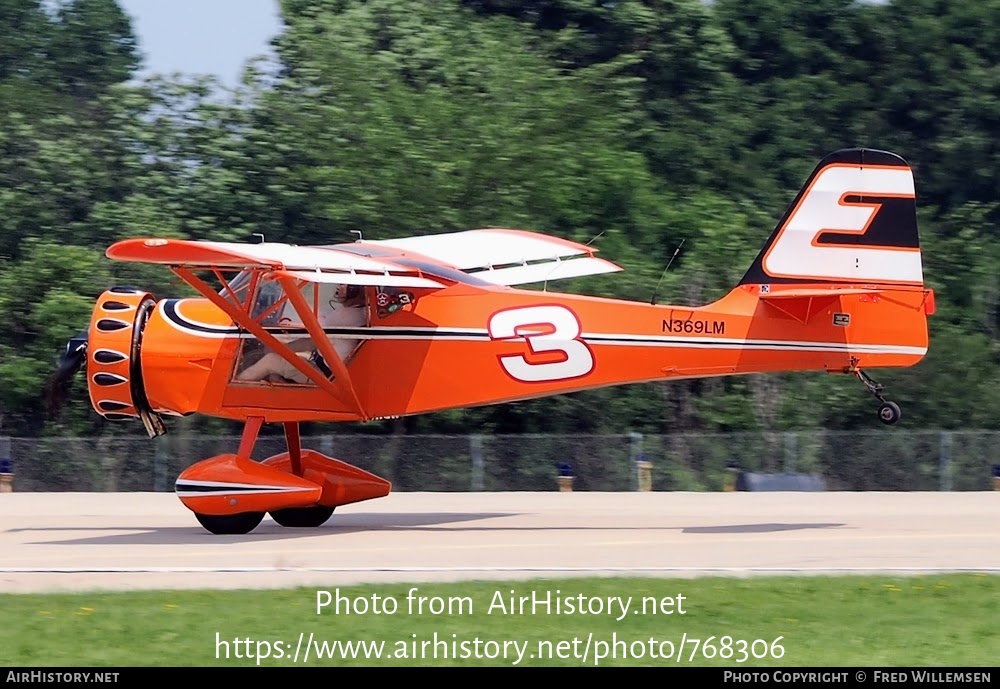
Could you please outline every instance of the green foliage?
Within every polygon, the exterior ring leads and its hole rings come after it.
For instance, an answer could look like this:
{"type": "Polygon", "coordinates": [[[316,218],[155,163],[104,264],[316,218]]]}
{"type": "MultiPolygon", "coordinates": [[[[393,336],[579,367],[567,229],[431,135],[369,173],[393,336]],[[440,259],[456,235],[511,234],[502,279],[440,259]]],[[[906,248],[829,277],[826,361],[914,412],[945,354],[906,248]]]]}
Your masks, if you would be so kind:
{"type": "Polygon", "coordinates": [[[278,40],[278,51],[290,68],[271,93],[264,94],[254,127],[246,135],[256,140],[252,153],[266,176],[254,185],[266,196],[273,220],[292,241],[343,241],[354,228],[374,239],[490,225],[539,228],[588,241],[604,228],[638,225],[631,209],[637,197],[645,195],[639,208],[648,206],[652,181],[642,159],[622,145],[630,116],[627,84],[593,72],[583,79],[567,75],[543,56],[538,39],[508,20],[475,21],[474,15],[457,7],[384,1],[348,4],[342,12],[317,10],[290,19],[288,32],[278,40]],[[617,86],[611,93],[602,88],[611,82],[617,86]]]}
{"type": "Polygon", "coordinates": [[[53,30],[49,50],[49,57],[56,70],[64,88],[77,97],[91,97],[116,84],[126,81],[140,65],[136,42],[129,19],[116,0],[61,0],[55,5],[53,30]]]}
{"type": "MultiPolygon", "coordinates": [[[[134,32],[114,0],[70,0],[53,4],[0,0],[0,21],[9,31],[0,51],[0,323],[0,434],[121,433],[95,421],[83,389],[75,389],[64,417],[46,421],[41,408],[45,381],[67,338],[85,328],[94,295],[112,284],[138,284],[160,296],[189,293],[169,272],[152,266],[110,263],[101,256],[106,245],[126,237],[159,236],[243,241],[258,233],[276,241],[322,244],[351,240],[353,229],[375,239],[488,226],[523,227],[592,243],[625,272],[562,283],[560,289],[662,303],[704,304],[720,297],[736,284],[819,157],[836,148],[863,144],[898,151],[915,166],[926,282],[937,294],[929,355],[919,366],[879,376],[904,408],[904,423],[952,428],[997,426],[1000,316],[997,129],[1000,46],[996,3],[741,0],[595,3],[584,0],[464,0],[434,3],[283,0],[286,31],[275,42],[281,68],[275,73],[248,66],[244,86],[229,93],[208,79],[155,79],[139,85],[128,82],[138,64],[134,32]]],[[[608,433],[853,428],[871,423],[872,397],[850,376],[777,375],[647,384],[350,427],[389,434],[444,432],[608,433]]],[[[228,430],[229,422],[191,418],[175,424],[189,432],[228,430]]]]}
{"type": "Polygon", "coordinates": [[[25,241],[24,259],[8,270],[9,263],[0,265],[0,321],[6,325],[0,332],[0,379],[5,383],[0,388],[0,431],[4,434],[25,429],[40,432],[47,375],[52,371],[68,339],[86,328],[95,299],[108,284],[108,268],[99,251],[86,247],[67,246],[30,239],[25,241]]]}
{"type": "Polygon", "coordinates": [[[0,641],[12,666],[120,668],[121,679],[130,680],[130,668],[154,666],[291,667],[304,661],[293,657],[299,635],[312,645],[308,665],[319,667],[370,666],[582,666],[584,646],[593,639],[587,666],[677,666],[680,640],[686,639],[681,665],[769,671],[773,668],[834,667],[853,674],[854,667],[898,667],[990,669],[999,638],[995,622],[1000,596],[1000,576],[974,574],[903,576],[628,578],[604,577],[439,583],[428,582],[329,587],[331,602],[317,614],[317,589],[85,592],[0,596],[9,623],[0,630],[0,641]],[[354,658],[333,651],[333,643],[358,641],[383,648],[378,660],[357,649],[354,658]],[[603,606],[602,614],[568,613],[567,602],[603,606]],[[625,597],[633,614],[609,613],[607,601],[625,597]],[[530,605],[532,595],[554,601],[550,610],[530,605]],[[527,600],[522,614],[513,614],[510,597],[527,600]],[[526,651],[520,659],[511,643],[526,651]]]}

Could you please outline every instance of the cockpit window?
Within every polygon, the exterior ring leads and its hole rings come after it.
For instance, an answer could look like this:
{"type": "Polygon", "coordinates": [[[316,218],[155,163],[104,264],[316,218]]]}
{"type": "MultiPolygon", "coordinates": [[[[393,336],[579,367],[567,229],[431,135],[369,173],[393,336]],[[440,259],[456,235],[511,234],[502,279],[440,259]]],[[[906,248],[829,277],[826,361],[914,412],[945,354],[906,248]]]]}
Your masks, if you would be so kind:
{"type": "MultiPolygon", "coordinates": [[[[305,282],[298,287],[310,311],[326,334],[337,356],[347,365],[365,338],[355,330],[368,325],[368,308],[367,291],[363,288],[341,284],[305,282]]],[[[322,352],[305,327],[303,320],[279,282],[272,280],[260,280],[251,312],[252,316],[296,353],[328,378],[332,375],[331,366],[323,357],[322,352]]],[[[241,350],[234,376],[237,381],[252,383],[314,385],[312,381],[286,359],[255,338],[247,337],[241,341],[241,350]]]]}
{"type": "Polygon", "coordinates": [[[236,305],[239,305],[245,302],[246,296],[251,280],[251,271],[244,270],[229,282],[229,287],[220,290],[220,295],[236,305]]]}
{"type": "Polygon", "coordinates": [[[284,296],[284,291],[279,283],[275,281],[260,281],[256,297],[251,314],[253,318],[260,321],[262,325],[267,326],[277,325],[280,319],[283,308],[277,305],[279,301],[284,300],[285,304],[284,308],[293,309],[284,296]]]}

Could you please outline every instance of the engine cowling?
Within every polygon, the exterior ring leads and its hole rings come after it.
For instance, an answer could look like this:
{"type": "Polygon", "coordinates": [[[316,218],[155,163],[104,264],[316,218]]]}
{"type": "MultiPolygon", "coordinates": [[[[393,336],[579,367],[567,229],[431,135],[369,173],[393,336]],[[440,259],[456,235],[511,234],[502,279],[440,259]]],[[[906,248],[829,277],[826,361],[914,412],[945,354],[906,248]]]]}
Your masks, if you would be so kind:
{"type": "Polygon", "coordinates": [[[105,418],[111,420],[125,420],[135,418],[142,420],[150,436],[154,437],[166,431],[162,421],[149,405],[144,389],[141,362],[141,347],[143,332],[156,300],[150,293],[128,287],[113,287],[99,297],[91,318],[88,334],[87,379],[90,399],[95,410],[105,418]]]}

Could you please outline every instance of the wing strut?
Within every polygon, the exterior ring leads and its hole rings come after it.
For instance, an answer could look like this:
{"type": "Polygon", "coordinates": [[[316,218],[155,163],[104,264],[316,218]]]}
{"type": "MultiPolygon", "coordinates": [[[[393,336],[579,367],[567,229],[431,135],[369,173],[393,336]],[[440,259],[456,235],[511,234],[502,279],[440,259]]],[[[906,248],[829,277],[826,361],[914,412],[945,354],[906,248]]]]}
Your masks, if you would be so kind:
{"type": "Polygon", "coordinates": [[[344,363],[321,327],[311,307],[301,293],[299,285],[293,277],[279,274],[278,278],[297,313],[301,315],[303,323],[323,357],[333,369],[335,376],[335,382],[342,391],[349,393],[356,412],[365,420],[369,420],[363,409],[344,363]]]}
{"type": "MultiPolygon", "coordinates": [[[[358,400],[353,388],[340,379],[335,382],[328,379],[318,370],[308,364],[287,346],[267,331],[244,310],[240,309],[220,295],[189,269],[181,266],[172,266],[171,270],[229,316],[236,323],[250,332],[280,355],[303,374],[336,399],[354,408],[363,420],[369,420],[358,400]],[[350,392],[350,396],[345,399],[345,392],[350,392]]],[[[311,326],[319,327],[309,309],[305,314],[300,313],[304,321],[312,320],[311,326]]],[[[333,360],[342,364],[338,357],[333,360]]],[[[323,341],[329,342],[324,335],[323,341]]]]}

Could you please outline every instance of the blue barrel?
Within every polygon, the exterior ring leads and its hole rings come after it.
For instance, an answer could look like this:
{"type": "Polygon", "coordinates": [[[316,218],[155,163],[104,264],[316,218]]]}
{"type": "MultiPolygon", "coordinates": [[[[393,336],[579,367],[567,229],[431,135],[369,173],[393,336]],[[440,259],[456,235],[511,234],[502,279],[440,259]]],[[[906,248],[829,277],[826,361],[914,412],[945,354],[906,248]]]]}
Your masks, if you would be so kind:
{"type": "Polygon", "coordinates": [[[0,493],[8,493],[13,491],[13,474],[11,454],[11,445],[10,438],[6,437],[0,437],[0,493]]]}

